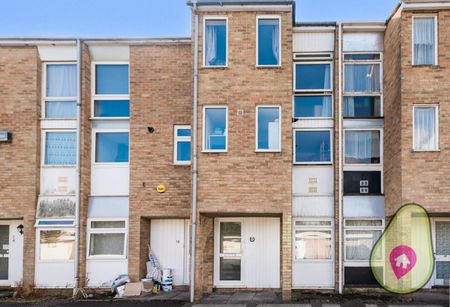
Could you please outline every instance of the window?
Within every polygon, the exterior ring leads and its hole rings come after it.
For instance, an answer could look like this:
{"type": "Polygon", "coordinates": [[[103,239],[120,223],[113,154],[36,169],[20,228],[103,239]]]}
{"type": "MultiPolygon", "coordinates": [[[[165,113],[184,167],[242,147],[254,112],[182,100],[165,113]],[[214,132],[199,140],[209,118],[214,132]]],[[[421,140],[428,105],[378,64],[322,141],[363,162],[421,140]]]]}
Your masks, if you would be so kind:
{"type": "Polygon", "coordinates": [[[294,118],[306,118],[321,117],[325,118],[332,117],[332,95],[306,95],[302,96],[294,96],[294,118]]]}
{"type": "Polygon", "coordinates": [[[295,152],[294,163],[315,164],[330,164],[332,160],[331,159],[331,130],[318,130],[314,131],[306,130],[296,130],[295,133],[294,142],[295,152]]]}
{"type": "Polygon", "coordinates": [[[184,125],[179,125],[174,127],[174,164],[190,164],[191,158],[191,130],[190,126],[184,125]]]}
{"type": "Polygon", "coordinates": [[[39,259],[46,261],[55,261],[74,260],[75,246],[75,231],[71,229],[69,230],[40,230],[39,233],[40,236],[39,241],[39,259]]]}
{"type": "Polygon", "coordinates": [[[256,151],[278,151],[281,149],[280,142],[281,135],[280,124],[280,115],[281,111],[280,107],[263,106],[259,106],[256,108],[257,112],[257,138],[256,151]]]}
{"type": "Polygon", "coordinates": [[[331,80],[331,63],[295,63],[295,91],[331,91],[332,87],[331,80]]]}
{"type": "Polygon", "coordinates": [[[95,136],[95,163],[125,163],[129,162],[129,132],[97,132],[95,136]]]}
{"type": "Polygon", "coordinates": [[[351,92],[356,93],[377,93],[381,92],[381,81],[380,64],[351,64],[345,63],[345,92],[347,93],[351,92]]]}
{"type": "Polygon", "coordinates": [[[76,132],[63,132],[59,131],[57,132],[45,132],[45,142],[44,165],[76,165],[76,132]]]}
{"type": "Polygon", "coordinates": [[[436,50],[437,34],[436,28],[437,22],[436,17],[421,17],[413,16],[413,65],[437,65],[437,48],[436,50]]]}
{"type": "Polygon", "coordinates": [[[44,110],[44,118],[68,119],[72,119],[76,118],[77,110],[77,79],[76,64],[64,64],[46,64],[44,67],[45,71],[44,110]]]}
{"type": "Polygon", "coordinates": [[[89,257],[120,257],[122,258],[126,256],[126,245],[127,225],[126,220],[90,220],[88,223],[89,240],[88,247],[89,245],[88,253],[89,257]]]}
{"type": "Polygon", "coordinates": [[[344,228],[345,260],[348,261],[369,261],[372,248],[382,233],[383,229],[383,219],[363,219],[359,220],[353,219],[346,219],[344,228]]]}
{"type": "Polygon", "coordinates": [[[204,25],[204,66],[227,66],[227,22],[226,18],[222,18],[208,19],[205,18],[204,25]]]}
{"type": "Polygon", "coordinates": [[[380,164],[381,160],[380,151],[380,141],[381,139],[379,130],[345,130],[345,164],[380,164]]]}
{"type": "Polygon", "coordinates": [[[203,151],[227,151],[227,107],[204,107],[203,132],[203,151]]]}
{"type": "Polygon", "coordinates": [[[93,116],[97,118],[106,118],[129,117],[130,115],[129,90],[129,64],[95,64],[95,88],[94,95],[93,116]]]}
{"type": "Polygon", "coordinates": [[[437,106],[413,106],[413,115],[414,119],[413,124],[413,149],[416,151],[433,151],[438,150],[438,110],[437,106]]]}
{"type": "Polygon", "coordinates": [[[280,53],[281,46],[280,31],[280,17],[257,17],[257,66],[277,66],[281,64],[280,53]]]}
{"type": "Polygon", "coordinates": [[[382,195],[381,171],[344,171],[344,195],[382,195]]]}
{"type": "Polygon", "coordinates": [[[344,117],[380,117],[382,113],[381,112],[381,101],[380,96],[344,96],[344,117]]]}
{"type": "Polygon", "coordinates": [[[295,222],[294,231],[294,260],[331,260],[333,251],[332,248],[332,223],[328,220],[320,221],[322,220],[303,220],[295,222]]]}

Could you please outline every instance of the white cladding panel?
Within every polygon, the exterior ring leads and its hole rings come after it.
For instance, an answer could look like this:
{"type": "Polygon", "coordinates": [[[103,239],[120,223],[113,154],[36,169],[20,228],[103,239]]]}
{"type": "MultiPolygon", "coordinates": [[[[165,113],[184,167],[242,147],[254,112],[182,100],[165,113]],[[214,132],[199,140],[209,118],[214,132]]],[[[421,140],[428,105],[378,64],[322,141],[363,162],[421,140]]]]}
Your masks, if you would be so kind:
{"type": "Polygon", "coordinates": [[[91,59],[93,61],[129,61],[130,55],[129,46],[97,46],[90,45],[89,48],[91,59]]]}
{"type": "Polygon", "coordinates": [[[76,183],[77,177],[75,168],[65,168],[42,167],[40,172],[41,176],[41,186],[40,195],[75,195],[76,191],[76,183]]]}
{"type": "Polygon", "coordinates": [[[38,50],[40,57],[41,61],[45,62],[46,61],[77,61],[77,49],[75,45],[71,46],[62,46],[42,45],[38,45],[38,50]]]}
{"type": "Polygon", "coordinates": [[[293,196],[293,217],[334,217],[334,198],[331,196],[304,197],[297,197],[293,196]]]}
{"type": "Polygon", "coordinates": [[[35,283],[37,288],[71,288],[75,286],[74,279],[74,262],[72,261],[49,262],[36,260],[36,270],[35,283]]]}
{"type": "Polygon", "coordinates": [[[91,195],[96,196],[122,196],[129,195],[129,166],[103,166],[97,165],[92,167],[91,188],[91,195]]]}
{"type": "Polygon", "coordinates": [[[334,288],[334,265],[333,261],[323,262],[305,261],[301,262],[297,261],[294,261],[292,271],[292,284],[293,288],[306,288],[310,289],[319,288],[334,288]]]}
{"type": "Polygon", "coordinates": [[[88,214],[88,218],[129,218],[129,197],[112,197],[108,196],[106,197],[89,197],[88,214]]]}
{"type": "Polygon", "coordinates": [[[301,32],[299,33],[293,33],[293,52],[334,52],[334,32],[301,32]]]}
{"type": "Polygon", "coordinates": [[[294,166],[293,169],[293,192],[294,196],[333,196],[333,166],[294,166]]]}
{"type": "Polygon", "coordinates": [[[87,259],[86,263],[87,285],[88,287],[97,288],[110,288],[113,282],[119,275],[124,274],[128,274],[128,259],[97,259],[87,259]]]}
{"type": "Polygon", "coordinates": [[[343,211],[344,217],[378,217],[383,218],[385,217],[384,210],[384,196],[344,196],[343,201],[343,211]]]}
{"type": "Polygon", "coordinates": [[[346,32],[343,36],[343,51],[346,52],[354,51],[359,52],[368,51],[379,52],[384,50],[384,37],[383,32],[346,32]]]}

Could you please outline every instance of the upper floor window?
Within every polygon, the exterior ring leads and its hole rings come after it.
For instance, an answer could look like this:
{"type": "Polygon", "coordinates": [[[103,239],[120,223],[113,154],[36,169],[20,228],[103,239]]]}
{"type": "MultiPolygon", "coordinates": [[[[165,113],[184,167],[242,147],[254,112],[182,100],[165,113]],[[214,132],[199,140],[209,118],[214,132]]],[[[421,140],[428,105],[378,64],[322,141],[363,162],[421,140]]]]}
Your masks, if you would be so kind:
{"type": "Polygon", "coordinates": [[[44,165],[76,165],[76,132],[54,131],[44,131],[45,136],[44,159],[44,165]]]}
{"type": "Polygon", "coordinates": [[[227,18],[209,18],[204,20],[204,66],[227,66],[227,18]]]}
{"type": "Polygon", "coordinates": [[[294,163],[309,164],[330,164],[332,161],[331,152],[332,154],[331,130],[295,130],[294,145],[294,163]]]}
{"type": "Polygon", "coordinates": [[[413,106],[413,149],[416,151],[433,151],[438,150],[438,106],[413,106]]]}
{"type": "Polygon", "coordinates": [[[190,164],[191,160],[191,127],[187,125],[176,125],[174,128],[174,164],[190,164]]]}
{"type": "Polygon", "coordinates": [[[380,117],[382,113],[381,112],[381,96],[344,96],[344,117],[380,117]]]}
{"type": "Polygon", "coordinates": [[[125,163],[129,162],[129,132],[95,132],[95,163],[125,163]]]}
{"type": "Polygon", "coordinates": [[[259,16],[257,19],[257,66],[277,66],[281,64],[281,52],[280,23],[280,17],[269,17],[259,16]]]}
{"type": "Polygon", "coordinates": [[[228,122],[227,115],[228,109],[224,106],[211,106],[207,107],[204,107],[203,126],[203,151],[227,151],[227,120],[228,122]]]}
{"type": "Polygon", "coordinates": [[[345,80],[344,78],[345,86],[344,88],[346,93],[381,93],[381,64],[369,63],[365,64],[361,63],[345,63],[345,80]]]}
{"type": "Polygon", "coordinates": [[[281,131],[280,128],[280,107],[276,106],[257,106],[257,136],[256,151],[278,151],[281,149],[280,142],[281,131]]]}
{"type": "Polygon", "coordinates": [[[332,91],[331,76],[331,63],[295,63],[295,91],[332,91]]]}
{"type": "Polygon", "coordinates": [[[317,117],[324,118],[328,118],[332,116],[332,95],[304,95],[300,96],[294,96],[294,118],[312,118],[317,117]]]}
{"type": "Polygon", "coordinates": [[[437,65],[437,50],[436,46],[437,38],[437,33],[436,29],[437,21],[436,17],[423,17],[413,16],[413,65],[437,65]]]}
{"type": "Polygon", "coordinates": [[[381,143],[380,130],[345,130],[345,164],[380,164],[381,160],[381,143]]]}
{"type": "Polygon", "coordinates": [[[95,64],[95,87],[94,96],[93,117],[129,117],[130,112],[129,97],[129,64],[95,64]]]}
{"type": "Polygon", "coordinates": [[[76,64],[66,63],[62,63],[60,64],[45,64],[44,68],[45,70],[45,77],[44,104],[45,102],[44,111],[44,118],[54,118],[61,119],[76,118],[77,82],[76,64]]]}

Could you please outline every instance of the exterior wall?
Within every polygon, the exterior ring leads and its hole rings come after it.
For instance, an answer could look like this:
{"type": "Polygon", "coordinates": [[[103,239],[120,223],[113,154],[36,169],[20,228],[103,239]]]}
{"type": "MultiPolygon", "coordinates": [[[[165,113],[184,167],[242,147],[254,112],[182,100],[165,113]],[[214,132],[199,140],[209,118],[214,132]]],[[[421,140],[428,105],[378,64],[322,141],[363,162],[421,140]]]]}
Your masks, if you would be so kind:
{"type": "Polygon", "coordinates": [[[149,227],[151,223],[143,218],[189,218],[190,214],[191,194],[191,173],[189,165],[173,165],[173,142],[174,124],[191,124],[192,114],[192,106],[193,64],[190,44],[168,45],[130,46],[130,200],[129,243],[128,253],[130,277],[136,279],[145,276],[145,263],[148,259],[149,227]],[[156,190],[157,184],[164,184],[167,188],[167,192],[159,194],[156,190]],[[149,133],[147,127],[151,127],[155,129],[154,133],[149,133]]]}
{"type": "MultiPolygon", "coordinates": [[[[203,61],[202,31],[203,17],[207,15],[228,17],[228,68],[199,68],[199,109],[198,114],[199,128],[197,132],[199,157],[198,166],[198,215],[206,214],[217,216],[235,216],[268,214],[281,216],[281,286],[284,298],[289,299],[291,290],[291,222],[292,138],[291,124],[292,108],[292,11],[259,12],[238,11],[200,12],[199,21],[199,67],[203,61]],[[256,68],[256,15],[281,15],[281,67],[271,68],[256,68]],[[256,105],[281,105],[281,153],[255,153],[255,119],[256,105]],[[228,153],[202,153],[203,107],[208,105],[228,105],[228,153]]],[[[212,271],[213,258],[208,248],[213,224],[207,217],[201,217],[198,230],[197,243],[199,247],[197,255],[197,266],[204,269],[196,273],[196,292],[197,298],[202,292],[211,292],[213,276],[212,271]]]]}
{"type": "Polygon", "coordinates": [[[34,281],[35,253],[35,232],[34,228],[35,210],[39,188],[40,142],[40,134],[39,117],[40,111],[41,67],[37,47],[0,47],[0,96],[3,102],[0,114],[0,130],[12,131],[13,139],[12,143],[0,143],[0,219],[21,219],[24,226],[24,246],[23,283],[27,285],[32,285],[34,281]]]}

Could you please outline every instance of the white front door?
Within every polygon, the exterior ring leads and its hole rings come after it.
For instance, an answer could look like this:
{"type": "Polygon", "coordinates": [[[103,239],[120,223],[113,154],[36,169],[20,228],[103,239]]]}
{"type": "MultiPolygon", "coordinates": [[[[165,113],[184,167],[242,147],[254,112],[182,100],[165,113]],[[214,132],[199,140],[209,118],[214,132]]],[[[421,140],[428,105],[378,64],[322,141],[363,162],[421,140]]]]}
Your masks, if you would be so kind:
{"type": "Polygon", "coordinates": [[[434,243],[435,243],[434,249],[435,251],[435,262],[436,260],[434,279],[434,285],[449,285],[450,273],[450,219],[436,219],[434,223],[435,235],[434,243]]]}
{"type": "Polygon", "coordinates": [[[173,285],[185,285],[189,284],[189,220],[177,219],[151,219],[150,242],[151,248],[158,260],[162,268],[172,269],[173,285]]]}

